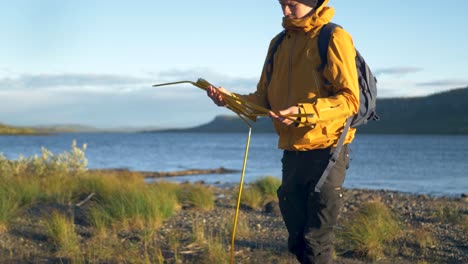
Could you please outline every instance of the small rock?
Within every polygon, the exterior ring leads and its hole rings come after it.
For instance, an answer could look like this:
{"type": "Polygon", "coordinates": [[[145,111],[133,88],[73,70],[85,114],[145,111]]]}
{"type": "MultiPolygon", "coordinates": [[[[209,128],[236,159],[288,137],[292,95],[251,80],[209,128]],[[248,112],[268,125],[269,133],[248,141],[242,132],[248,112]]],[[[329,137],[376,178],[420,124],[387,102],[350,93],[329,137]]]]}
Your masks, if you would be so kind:
{"type": "Polygon", "coordinates": [[[461,194],[461,200],[464,202],[468,202],[468,193],[465,193],[461,194]]]}
{"type": "Polygon", "coordinates": [[[272,201],[268,203],[267,203],[264,208],[264,212],[275,215],[276,216],[280,216],[281,214],[280,208],[279,207],[279,203],[276,201],[272,201]]]}
{"type": "Polygon", "coordinates": [[[429,199],[429,196],[425,194],[421,194],[423,195],[418,195],[418,199],[427,200],[429,199]]]}

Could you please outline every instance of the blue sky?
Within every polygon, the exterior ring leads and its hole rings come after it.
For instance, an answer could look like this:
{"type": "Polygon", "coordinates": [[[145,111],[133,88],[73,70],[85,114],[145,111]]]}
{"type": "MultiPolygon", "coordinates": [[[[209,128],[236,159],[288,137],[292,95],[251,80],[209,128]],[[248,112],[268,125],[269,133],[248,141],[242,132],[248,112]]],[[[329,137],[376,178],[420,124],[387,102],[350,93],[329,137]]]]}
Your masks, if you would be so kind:
{"type": "MultiPolygon", "coordinates": [[[[181,85],[162,88],[151,88],[155,83],[204,78],[217,85],[221,85],[234,92],[247,93],[255,89],[270,39],[281,30],[282,15],[278,2],[273,0],[202,1],[108,0],[85,0],[75,1],[53,0],[0,0],[0,122],[13,125],[66,124],[84,124],[103,128],[141,126],[166,127],[188,127],[208,122],[219,114],[229,114],[228,110],[216,107],[201,90],[189,85],[181,85]]],[[[353,37],[356,47],[363,55],[379,79],[379,97],[405,97],[425,95],[468,85],[468,53],[465,49],[468,45],[467,15],[468,1],[460,0],[451,1],[447,4],[418,0],[370,1],[330,0],[329,5],[335,8],[334,22],[342,25],[353,37]]]]}

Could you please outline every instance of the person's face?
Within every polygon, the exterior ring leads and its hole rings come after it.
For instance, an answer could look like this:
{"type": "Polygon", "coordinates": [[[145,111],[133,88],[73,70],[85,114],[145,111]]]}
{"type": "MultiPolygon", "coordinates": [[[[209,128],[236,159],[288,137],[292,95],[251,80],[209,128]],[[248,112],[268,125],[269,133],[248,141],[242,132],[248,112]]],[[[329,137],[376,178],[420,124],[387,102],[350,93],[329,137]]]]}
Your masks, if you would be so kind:
{"type": "Polygon", "coordinates": [[[301,18],[309,14],[313,8],[310,7],[299,2],[291,0],[279,0],[284,16],[290,18],[296,19],[301,18]]]}

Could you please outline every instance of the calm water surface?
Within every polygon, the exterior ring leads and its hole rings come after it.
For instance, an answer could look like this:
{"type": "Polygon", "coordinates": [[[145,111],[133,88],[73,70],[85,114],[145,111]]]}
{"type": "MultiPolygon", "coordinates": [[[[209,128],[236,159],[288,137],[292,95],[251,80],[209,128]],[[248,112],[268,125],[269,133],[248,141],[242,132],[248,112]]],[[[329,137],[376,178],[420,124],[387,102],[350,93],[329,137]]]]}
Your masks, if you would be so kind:
{"type": "MultiPolygon", "coordinates": [[[[208,133],[156,133],[152,134],[140,133],[95,133],[74,133],[49,136],[0,136],[0,152],[9,159],[16,159],[21,155],[28,156],[40,154],[42,146],[56,154],[69,151],[72,141],[76,140],[78,145],[87,144],[86,156],[89,168],[124,168],[143,171],[170,171],[199,168],[206,169],[222,167],[241,170],[244,155],[247,133],[212,134],[208,133]]],[[[348,171],[345,186],[351,188],[385,189],[424,194],[457,196],[463,193],[468,193],[468,136],[384,135],[358,135],[351,146],[351,165],[348,171]]],[[[245,181],[249,182],[266,175],[281,177],[281,160],[282,152],[276,148],[277,139],[275,134],[254,134],[251,140],[245,181]]],[[[194,181],[203,180],[209,183],[239,183],[240,173],[218,175],[202,175],[176,178],[172,180],[181,181],[187,180],[194,181]]]]}

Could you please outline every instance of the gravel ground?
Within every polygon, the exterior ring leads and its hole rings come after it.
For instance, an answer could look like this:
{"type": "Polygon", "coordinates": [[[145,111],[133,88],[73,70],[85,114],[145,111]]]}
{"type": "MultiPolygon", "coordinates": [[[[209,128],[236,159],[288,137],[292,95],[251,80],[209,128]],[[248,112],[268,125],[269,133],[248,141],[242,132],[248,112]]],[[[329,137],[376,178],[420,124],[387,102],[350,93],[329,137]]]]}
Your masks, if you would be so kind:
{"type": "MultiPolygon", "coordinates": [[[[376,262],[372,262],[351,254],[338,255],[335,263],[351,264],[358,263],[468,263],[468,237],[467,232],[468,206],[468,198],[465,194],[460,197],[436,197],[379,190],[361,190],[353,189],[344,191],[344,199],[345,203],[339,218],[338,228],[351,218],[364,202],[379,200],[390,208],[401,220],[408,235],[395,246],[396,250],[376,262]],[[418,234],[413,230],[424,230],[423,234],[433,237],[432,244],[422,247],[407,237],[418,234]]],[[[207,248],[198,243],[194,243],[194,233],[203,236],[199,241],[222,241],[224,252],[229,256],[229,246],[231,242],[231,232],[235,208],[236,190],[233,186],[220,188],[211,186],[215,194],[215,205],[212,210],[202,211],[186,207],[166,220],[155,235],[166,263],[213,263],[200,260],[207,248]]],[[[292,255],[288,253],[286,248],[287,234],[276,201],[262,208],[254,209],[242,207],[239,219],[235,244],[235,255],[236,263],[297,263],[292,255]]],[[[29,209],[6,230],[0,230],[0,263],[73,263],[53,256],[53,250],[47,240],[46,231],[40,228],[40,218],[55,210],[70,212],[70,207],[58,204],[51,204],[29,209]]],[[[80,235],[82,243],[86,244],[91,232],[80,221],[79,211],[73,212],[77,231],[80,235]]],[[[143,246],[136,234],[129,233],[120,235],[121,241],[130,241],[137,246],[143,246]]],[[[120,262],[102,262],[106,263],[122,263],[120,262]]]]}
{"type": "MultiPolygon", "coordinates": [[[[342,225],[345,220],[351,218],[356,211],[363,202],[378,200],[385,204],[400,218],[408,232],[412,230],[424,230],[434,237],[433,244],[423,248],[413,243],[407,238],[401,241],[397,249],[392,255],[377,261],[379,263],[468,263],[468,240],[466,224],[456,217],[468,219],[467,197],[433,197],[425,195],[414,195],[396,192],[380,190],[359,190],[353,189],[344,191],[345,204],[339,218],[338,226],[342,225]],[[458,212],[452,219],[441,219],[440,208],[451,208],[453,212],[458,212]]],[[[264,208],[255,209],[241,208],[235,247],[236,263],[297,263],[292,255],[288,253],[286,245],[287,233],[280,215],[277,203],[273,202],[264,208]]],[[[232,225],[235,208],[235,190],[231,188],[215,189],[217,197],[214,210],[206,212],[198,212],[194,210],[187,209],[168,220],[162,228],[160,234],[162,240],[167,239],[168,234],[176,230],[180,233],[192,233],[193,227],[201,223],[208,230],[219,230],[232,225]]],[[[375,263],[349,254],[349,256],[337,256],[336,263],[352,264],[357,263],[375,263]]],[[[190,248],[190,245],[181,245],[181,252],[187,252],[187,255],[197,255],[195,250],[190,248]]],[[[225,243],[230,244],[231,232],[221,232],[225,237],[225,243]]],[[[192,258],[186,257],[187,263],[197,263],[192,258]]],[[[167,247],[166,256],[171,257],[171,250],[167,247]]]]}

